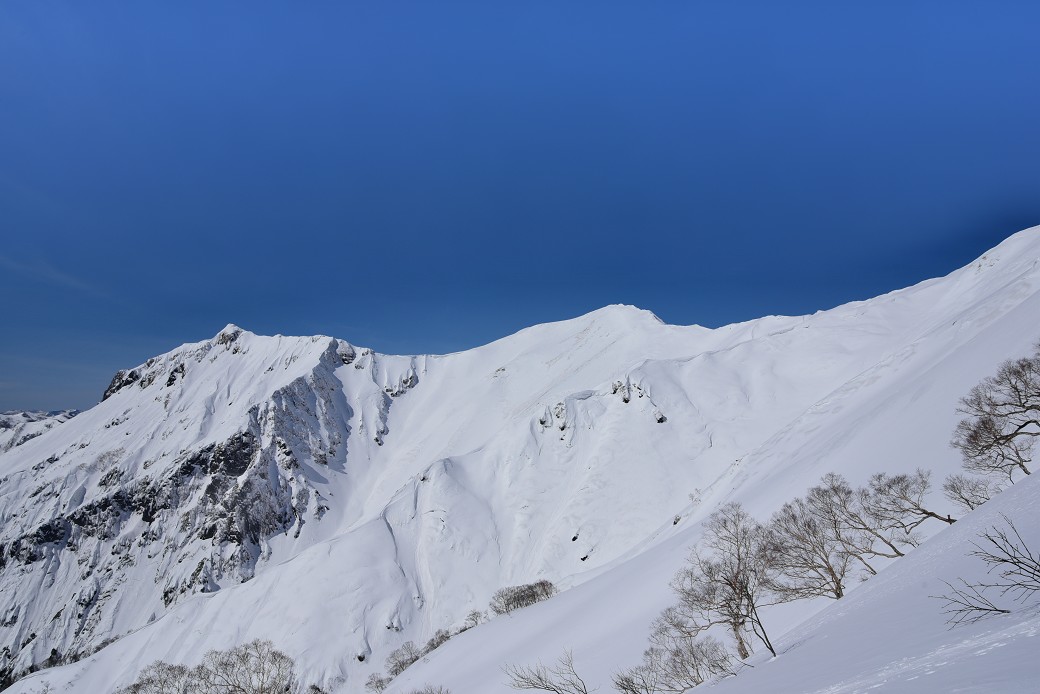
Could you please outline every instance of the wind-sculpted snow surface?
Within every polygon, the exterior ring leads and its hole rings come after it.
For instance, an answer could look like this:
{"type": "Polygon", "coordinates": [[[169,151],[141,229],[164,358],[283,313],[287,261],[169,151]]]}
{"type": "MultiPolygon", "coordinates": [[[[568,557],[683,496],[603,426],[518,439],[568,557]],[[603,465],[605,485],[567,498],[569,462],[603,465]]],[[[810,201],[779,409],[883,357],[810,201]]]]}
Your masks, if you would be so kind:
{"type": "MultiPolygon", "coordinates": [[[[639,661],[651,619],[669,602],[668,581],[700,533],[699,522],[722,503],[737,499],[762,520],[832,469],[861,484],[872,473],[931,468],[941,475],[960,463],[948,445],[958,398],[1005,358],[1025,353],[1038,337],[1040,237],[1030,229],[946,278],[806,317],[770,317],[713,330],[665,325],[649,312],[615,305],[569,321],[537,326],[477,349],[444,356],[388,357],[330,338],[260,337],[230,326],[210,341],[188,345],[117,375],[100,405],[0,456],[0,638],[4,665],[16,675],[34,666],[77,661],[24,678],[14,691],[31,691],[47,680],[59,691],[107,691],[131,681],[153,659],[195,664],[207,650],[266,638],[297,659],[304,680],[337,692],[358,692],[391,652],[409,640],[423,644],[438,628],[460,628],[471,609],[484,609],[498,588],[549,579],[561,594],[461,634],[399,675],[389,691],[411,692],[429,681],[460,693],[506,691],[501,665],[551,660],[573,648],[577,667],[605,692],[616,668],[639,661]]],[[[823,606],[809,601],[771,612],[779,635],[823,606]]],[[[844,610],[861,587],[823,614],[844,610]]]]}

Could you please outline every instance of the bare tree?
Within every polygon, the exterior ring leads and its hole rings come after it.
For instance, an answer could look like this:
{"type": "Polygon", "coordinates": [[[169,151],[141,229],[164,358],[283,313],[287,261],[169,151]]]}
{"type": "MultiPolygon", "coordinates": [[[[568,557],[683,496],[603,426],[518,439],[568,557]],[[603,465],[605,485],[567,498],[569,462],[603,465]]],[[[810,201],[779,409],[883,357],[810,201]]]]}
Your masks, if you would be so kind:
{"type": "Polygon", "coordinates": [[[118,694],[292,694],[300,690],[294,672],[295,664],[291,658],[274,647],[270,641],[256,640],[225,651],[212,650],[205,655],[202,664],[194,668],[162,662],[156,662],[148,666],[134,683],[120,690],[118,694]]]}
{"type": "Polygon", "coordinates": [[[877,473],[870,478],[864,502],[870,513],[881,521],[902,529],[908,538],[913,539],[913,534],[917,527],[930,518],[951,524],[956,521],[950,516],[943,516],[927,508],[924,500],[930,490],[930,472],[919,468],[912,474],[888,475],[884,473],[877,473]]]}
{"type": "Polygon", "coordinates": [[[867,560],[875,557],[896,558],[904,556],[901,547],[913,543],[913,538],[907,536],[898,523],[877,515],[872,509],[869,490],[865,488],[854,490],[842,476],[835,473],[828,473],[822,477],[820,483],[807,491],[806,500],[812,511],[831,531],[841,543],[844,551],[854,558],[872,575],[878,573],[867,560]]]}
{"type": "Polygon", "coordinates": [[[451,633],[444,629],[438,629],[428,641],[422,650],[421,654],[426,655],[445,643],[451,638],[451,633]]]}
{"type": "Polygon", "coordinates": [[[662,687],[662,668],[659,663],[662,657],[659,649],[648,649],[644,654],[644,662],[628,670],[616,673],[612,681],[614,689],[621,694],[660,694],[670,691],[662,687]]]}
{"type": "Polygon", "coordinates": [[[554,694],[590,694],[587,686],[583,679],[575,671],[572,651],[565,651],[553,666],[546,666],[540,663],[535,666],[525,666],[507,665],[503,670],[510,680],[509,686],[518,690],[536,690],[550,692],[554,694]]]}
{"type": "Polygon", "coordinates": [[[365,684],[365,689],[374,694],[378,694],[382,692],[388,687],[392,680],[392,678],[379,673],[373,673],[368,678],[365,684]]]}
{"type": "Polygon", "coordinates": [[[1040,436],[1040,344],[1031,357],[1006,361],[1000,365],[995,375],[987,378],[973,388],[962,401],[958,411],[967,416],[957,425],[951,445],[961,451],[964,468],[971,472],[996,476],[1013,483],[1017,473],[1029,475],[1033,445],[1036,437],[1040,436]]]}
{"type": "Polygon", "coordinates": [[[679,571],[671,584],[680,602],[670,613],[689,628],[704,629],[714,625],[724,625],[731,631],[739,659],[745,660],[752,652],[745,635],[749,631],[775,656],[775,652],[760,616],[760,608],[772,604],[770,588],[775,582],[775,559],[765,529],[737,503],[729,503],[713,513],[705,524],[704,544],[713,554],[706,556],[697,550],[692,553],[687,566],[679,571]]]}
{"type": "Polygon", "coordinates": [[[388,655],[385,665],[390,678],[396,677],[398,675],[423,656],[421,650],[411,641],[407,641],[388,655]]]}
{"type": "Polygon", "coordinates": [[[294,671],[294,662],[289,656],[275,649],[272,642],[265,640],[256,640],[226,651],[210,651],[204,657],[202,665],[197,669],[203,691],[209,694],[280,694],[295,691],[297,687],[294,671]]]}
{"type": "Polygon", "coordinates": [[[733,659],[720,642],[709,636],[698,637],[700,626],[683,621],[681,615],[674,610],[666,610],[654,623],[650,639],[651,647],[643,653],[643,664],[614,676],[614,688],[625,694],[678,694],[701,684],[718,675],[735,673],[733,659]]]}
{"type": "Polygon", "coordinates": [[[681,692],[698,685],[717,675],[724,674],[734,674],[732,657],[718,640],[710,636],[696,638],[689,625],[677,626],[674,619],[660,618],[655,622],[650,639],[651,647],[647,652],[651,655],[646,664],[655,664],[662,673],[662,691],[681,692]]]}
{"type": "Polygon", "coordinates": [[[995,582],[981,584],[985,587],[998,590],[1001,595],[1010,595],[1020,602],[1025,600],[1040,591],[1040,556],[1032,552],[1009,517],[1002,514],[1006,527],[1002,528],[992,527],[980,535],[981,543],[974,543],[976,550],[971,554],[987,564],[989,573],[998,575],[995,582]]]}
{"type": "Polygon", "coordinates": [[[463,626],[467,629],[477,626],[487,620],[487,614],[486,612],[474,609],[468,613],[463,626]]]}
{"type": "Polygon", "coordinates": [[[118,690],[116,694],[193,694],[198,691],[198,677],[196,672],[184,665],[167,663],[162,661],[155,661],[142,671],[135,682],[118,690]]]}
{"type": "Polygon", "coordinates": [[[811,498],[787,502],[771,519],[768,531],[776,574],[772,588],[786,599],[800,599],[816,597],[829,597],[839,600],[844,594],[846,578],[850,570],[852,556],[842,539],[845,529],[837,517],[820,516],[811,498]]]}
{"type": "Polygon", "coordinates": [[[943,601],[943,612],[948,615],[947,623],[953,626],[974,623],[991,616],[998,614],[1009,614],[1010,610],[999,607],[985,594],[984,587],[966,582],[961,579],[959,587],[945,581],[945,585],[949,588],[949,592],[941,596],[931,596],[943,601]]]}
{"type": "Polygon", "coordinates": [[[412,694],[451,694],[451,691],[441,686],[428,685],[418,690],[413,690],[412,694]]]}
{"type": "Polygon", "coordinates": [[[1018,602],[1023,603],[1040,593],[1040,556],[1030,549],[1009,517],[1001,514],[1005,527],[992,526],[978,536],[982,542],[974,542],[975,551],[970,554],[987,564],[987,574],[995,578],[986,581],[969,583],[961,579],[959,588],[947,583],[950,590],[947,594],[936,597],[944,602],[944,612],[950,615],[949,622],[953,625],[972,623],[996,614],[1005,614],[1011,611],[995,604],[989,595],[994,594],[1000,597],[1009,596],[1018,602]]]}
{"type": "Polygon", "coordinates": [[[943,492],[948,499],[966,512],[972,511],[991,499],[996,494],[1002,490],[1000,484],[990,479],[974,475],[953,474],[947,477],[943,485],[943,492]]]}

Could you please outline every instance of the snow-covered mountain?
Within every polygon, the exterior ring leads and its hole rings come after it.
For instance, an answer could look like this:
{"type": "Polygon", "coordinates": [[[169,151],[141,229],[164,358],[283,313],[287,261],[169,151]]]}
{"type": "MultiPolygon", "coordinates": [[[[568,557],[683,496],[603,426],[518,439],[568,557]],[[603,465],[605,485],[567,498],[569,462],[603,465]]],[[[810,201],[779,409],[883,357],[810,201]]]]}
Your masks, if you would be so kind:
{"type": "Polygon", "coordinates": [[[79,413],[76,409],[50,412],[32,411],[16,411],[0,412],[0,453],[22,444],[40,435],[57,425],[67,421],[79,413]]]}
{"type": "MultiPolygon", "coordinates": [[[[699,522],[725,501],[738,500],[762,519],[832,469],[859,483],[875,472],[932,468],[939,476],[957,468],[960,458],[948,446],[959,398],[1004,359],[1026,353],[1040,335],[1040,228],[1019,233],[965,268],[904,290],[803,317],[770,317],[715,329],[666,325],[646,310],[614,305],[569,321],[536,326],[477,349],[442,356],[387,356],[329,337],[262,337],[230,325],[211,340],[188,344],[117,375],[98,406],[0,455],[0,666],[16,675],[35,665],[76,661],[23,678],[12,691],[28,692],[48,681],[59,691],[102,692],[132,681],[141,667],[156,659],[196,663],[206,650],[266,637],[298,660],[304,679],[336,692],[359,692],[390,651],[407,640],[424,641],[440,628],[458,627],[500,587],[547,578],[564,590],[556,598],[461,634],[401,675],[387,691],[404,692],[430,681],[460,693],[505,691],[502,663],[550,660],[569,647],[590,682],[605,691],[615,668],[639,661],[650,621],[670,600],[668,581],[700,533],[699,522]]],[[[928,590],[931,545],[962,542],[972,525],[960,523],[834,605],[801,602],[776,609],[777,629],[827,654],[810,623],[842,633],[844,621],[875,612],[869,598],[893,583],[928,590]]],[[[765,678],[785,664],[786,655],[752,673],[765,678]]],[[[1007,497],[1028,506],[1031,491],[1015,489],[1007,497]]]]}

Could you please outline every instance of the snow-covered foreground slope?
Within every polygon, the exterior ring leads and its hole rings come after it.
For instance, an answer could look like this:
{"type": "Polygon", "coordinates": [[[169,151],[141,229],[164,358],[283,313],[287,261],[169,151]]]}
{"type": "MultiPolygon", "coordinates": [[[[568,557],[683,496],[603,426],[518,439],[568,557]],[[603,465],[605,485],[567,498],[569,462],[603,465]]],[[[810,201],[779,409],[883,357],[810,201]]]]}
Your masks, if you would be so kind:
{"type": "MultiPolygon", "coordinates": [[[[725,694],[797,692],[827,694],[863,692],[1036,692],[1038,667],[1035,659],[1040,635],[1040,609],[1036,604],[971,625],[949,628],[938,596],[949,591],[943,580],[986,580],[983,562],[968,556],[981,531],[1005,526],[1001,513],[1012,519],[1031,549],[1040,546],[1040,522],[1035,511],[1040,505],[1040,480],[1029,478],[937,535],[836,603],[832,602],[775,641],[779,657],[755,656],[737,676],[724,679],[705,690],[725,694]]],[[[573,649],[577,669],[591,687],[608,692],[610,674],[637,663],[649,611],[668,600],[661,590],[663,579],[648,585],[648,573],[664,578],[672,564],[656,548],[638,569],[624,566],[558,597],[460,635],[405,672],[388,692],[410,692],[428,682],[440,683],[455,692],[510,692],[500,666],[505,663],[553,662],[565,648],[573,649]]],[[[805,615],[772,615],[770,627],[790,623],[805,615]]],[[[997,600],[1004,607],[1016,607],[1014,599],[997,600]]],[[[681,554],[681,543],[670,551],[681,554]]]]}
{"type": "Polygon", "coordinates": [[[796,628],[783,639],[779,658],[761,663],[720,684],[718,694],[771,691],[846,693],[876,690],[887,692],[1035,692],[1038,688],[1036,655],[1040,640],[1040,609],[1036,602],[1023,608],[1009,597],[996,601],[1014,612],[970,625],[950,627],[941,611],[942,602],[932,597],[950,592],[943,579],[955,584],[959,578],[974,582],[993,580],[982,561],[970,556],[971,542],[980,542],[978,535],[992,527],[1006,528],[1001,513],[1011,519],[1030,548],[1040,547],[1040,480],[1029,478],[934,537],[920,549],[865,584],[843,601],[796,628]]]}
{"type": "MultiPolygon", "coordinates": [[[[332,338],[259,337],[230,326],[212,340],[185,346],[118,377],[101,405],[0,457],[0,638],[6,665],[17,671],[41,661],[86,658],[23,679],[13,691],[31,691],[47,680],[59,691],[109,691],[154,659],[194,663],[207,650],[265,637],[296,658],[307,680],[341,692],[358,692],[391,650],[407,640],[424,641],[438,628],[457,627],[501,586],[547,578],[565,589],[558,597],[461,634],[404,673],[390,691],[432,682],[461,693],[505,691],[502,663],[550,660],[569,647],[587,678],[605,691],[613,670],[639,661],[650,621],[670,599],[667,583],[700,533],[699,522],[724,501],[737,499],[761,519],[832,469],[859,483],[873,472],[931,468],[941,477],[959,464],[948,444],[958,398],[1005,358],[1025,353],[1040,335],[1040,231],[1029,229],[967,267],[909,289],[805,317],[771,317],[714,330],[664,325],[648,312],[611,306],[571,321],[537,326],[475,350],[441,357],[382,356],[332,338]]],[[[934,541],[814,618],[833,625],[914,562],[924,563],[934,541]]],[[[826,604],[797,602],[769,615],[779,633],[796,627],[826,604]]],[[[798,648],[754,670],[756,677],[795,659],[798,648]]],[[[969,532],[960,522],[934,542],[969,532]]]]}

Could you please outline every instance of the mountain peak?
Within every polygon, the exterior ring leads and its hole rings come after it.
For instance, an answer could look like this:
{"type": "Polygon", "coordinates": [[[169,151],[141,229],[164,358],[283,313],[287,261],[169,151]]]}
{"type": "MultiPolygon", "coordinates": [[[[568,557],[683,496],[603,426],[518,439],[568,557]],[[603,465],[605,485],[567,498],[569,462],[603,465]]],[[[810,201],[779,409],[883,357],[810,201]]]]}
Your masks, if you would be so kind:
{"type": "Polygon", "coordinates": [[[585,316],[597,318],[608,318],[620,320],[635,321],[640,321],[651,320],[659,324],[666,324],[660,318],[651,311],[627,304],[611,304],[590,312],[585,316]]]}
{"type": "Polygon", "coordinates": [[[233,336],[236,337],[246,331],[233,323],[228,323],[225,327],[218,332],[214,339],[218,341],[222,338],[226,339],[233,336]]]}

